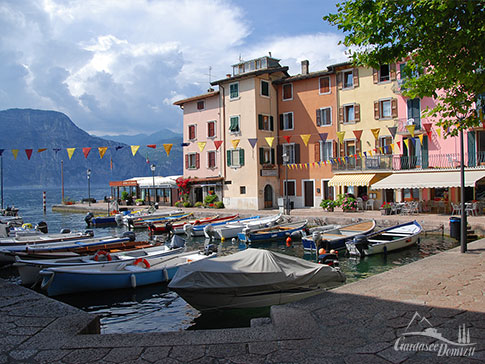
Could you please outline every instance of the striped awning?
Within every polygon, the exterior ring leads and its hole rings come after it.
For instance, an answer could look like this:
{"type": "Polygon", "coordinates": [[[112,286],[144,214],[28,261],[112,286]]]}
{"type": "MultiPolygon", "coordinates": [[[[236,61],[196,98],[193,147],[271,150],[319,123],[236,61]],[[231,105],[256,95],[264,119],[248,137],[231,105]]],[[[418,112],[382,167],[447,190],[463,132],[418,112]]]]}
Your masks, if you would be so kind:
{"type": "Polygon", "coordinates": [[[369,186],[371,181],[377,174],[339,174],[331,178],[328,183],[329,186],[369,186]]]}

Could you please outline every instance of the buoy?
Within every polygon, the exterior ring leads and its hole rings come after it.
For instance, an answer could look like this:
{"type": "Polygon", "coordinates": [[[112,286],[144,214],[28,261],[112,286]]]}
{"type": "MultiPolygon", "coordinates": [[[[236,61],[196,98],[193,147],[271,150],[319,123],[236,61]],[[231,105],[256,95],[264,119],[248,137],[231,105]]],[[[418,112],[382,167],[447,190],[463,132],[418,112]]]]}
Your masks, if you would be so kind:
{"type": "Polygon", "coordinates": [[[326,250],[324,248],[320,248],[319,251],[319,255],[326,254],[326,250]]]}
{"type": "Polygon", "coordinates": [[[292,240],[290,236],[288,236],[286,240],[286,245],[287,247],[291,247],[292,240]]]}
{"type": "Polygon", "coordinates": [[[224,242],[225,240],[225,238],[223,237],[221,237],[221,242],[224,242]]]}
{"type": "Polygon", "coordinates": [[[131,283],[132,288],[136,288],[136,277],[133,273],[130,277],[131,283]]]}

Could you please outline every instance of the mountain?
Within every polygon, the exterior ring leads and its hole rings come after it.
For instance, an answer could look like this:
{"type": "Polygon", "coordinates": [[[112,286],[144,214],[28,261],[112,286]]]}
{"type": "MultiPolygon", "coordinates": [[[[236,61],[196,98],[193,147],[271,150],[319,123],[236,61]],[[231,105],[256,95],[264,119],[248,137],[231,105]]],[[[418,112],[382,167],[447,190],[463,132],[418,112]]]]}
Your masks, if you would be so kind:
{"type": "MultiPolygon", "coordinates": [[[[151,176],[150,166],[146,162],[145,154],[141,153],[142,147],[134,157],[129,144],[123,143],[92,136],[75,125],[65,114],[54,111],[27,109],[10,109],[0,111],[0,124],[2,132],[0,136],[0,147],[3,151],[2,160],[5,187],[23,186],[61,186],[61,161],[63,166],[64,186],[85,186],[87,182],[87,169],[91,169],[91,184],[96,185],[108,185],[108,181],[125,179],[137,176],[151,176]],[[101,160],[98,147],[107,147],[107,151],[101,160]],[[67,148],[75,148],[72,158],[68,157],[67,148]],[[92,148],[85,159],[83,148],[92,148]],[[30,161],[28,157],[29,149],[32,149],[30,161]],[[14,150],[18,150],[17,158],[14,157],[14,150]],[[46,147],[45,151],[38,151],[46,147]]],[[[169,159],[164,161],[164,165],[157,165],[156,174],[161,175],[177,174],[182,169],[182,165],[175,167],[176,162],[171,160],[173,151],[169,159]],[[169,169],[174,165],[174,170],[169,169]]]]}
{"type": "Polygon", "coordinates": [[[122,135],[104,135],[99,137],[118,142],[124,143],[128,145],[140,145],[155,144],[155,141],[159,142],[165,140],[171,140],[180,139],[180,143],[182,143],[182,139],[183,137],[181,133],[176,133],[168,129],[163,129],[151,134],[122,135]]]}

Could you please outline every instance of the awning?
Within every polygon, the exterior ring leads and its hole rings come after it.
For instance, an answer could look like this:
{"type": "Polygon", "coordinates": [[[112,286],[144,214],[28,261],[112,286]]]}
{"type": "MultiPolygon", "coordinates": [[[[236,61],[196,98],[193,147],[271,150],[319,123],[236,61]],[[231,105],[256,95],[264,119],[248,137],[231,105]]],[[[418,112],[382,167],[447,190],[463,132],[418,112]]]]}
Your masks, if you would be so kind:
{"type": "MultiPolygon", "coordinates": [[[[392,189],[415,188],[437,188],[460,187],[461,183],[460,176],[460,171],[445,171],[431,172],[400,173],[393,174],[371,185],[371,189],[392,189]]],[[[473,187],[477,181],[485,177],[485,170],[473,170],[471,171],[465,171],[465,187],[473,187]]]]}
{"type": "Polygon", "coordinates": [[[370,182],[377,174],[339,174],[331,178],[328,183],[329,186],[369,186],[370,182]]]}

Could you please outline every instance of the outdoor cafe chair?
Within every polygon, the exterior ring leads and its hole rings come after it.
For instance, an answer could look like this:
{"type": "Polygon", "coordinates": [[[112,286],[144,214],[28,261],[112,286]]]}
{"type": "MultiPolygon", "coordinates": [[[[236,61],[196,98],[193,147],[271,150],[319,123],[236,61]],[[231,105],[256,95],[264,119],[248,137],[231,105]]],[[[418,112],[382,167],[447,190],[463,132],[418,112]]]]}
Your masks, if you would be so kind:
{"type": "Polygon", "coordinates": [[[478,215],[478,204],[475,202],[471,203],[466,203],[465,206],[465,211],[467,215],[479,216],[478,215]]]}
{"type": "Polygon", "coordinates": [[[461,204],[459,203],[456,204],[452,202],[451,204],[452,208],[452,212],[451,215],[461,215],[461,204]]]}

